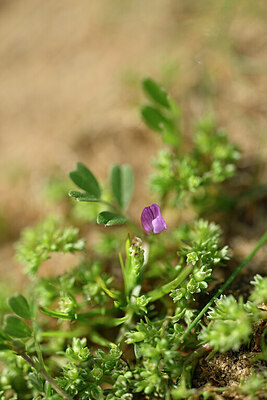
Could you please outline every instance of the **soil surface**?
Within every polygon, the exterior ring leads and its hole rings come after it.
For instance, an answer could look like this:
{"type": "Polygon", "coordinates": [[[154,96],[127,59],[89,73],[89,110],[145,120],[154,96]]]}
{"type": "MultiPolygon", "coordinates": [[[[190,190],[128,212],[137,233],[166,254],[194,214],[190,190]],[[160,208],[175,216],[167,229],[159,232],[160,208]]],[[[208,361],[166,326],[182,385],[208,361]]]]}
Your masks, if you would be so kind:
{"type": "MultiPolygon", "coordinates": [[[[140,119],[139,108],[143,101],[140,84],[142,78],[149,76],[159,80],[177,99],[182,106],[184,130],[190,135],[195,118],[212,112],[229,133],[232,140],[240,146],[245,156],[266,159],[267,153],[266,117],[267,109],[267,4],[263,1],[219,1],[215,3],[207,0],[196,3],[185,0],[137,0],[133,2],[100,0],[93,2],[82,0],[76,5],[70,0],[62,2],[34,0],[0,0],[0,81],[0,215],[1,225],[0,269],[2,277],[17,284],[21,278],[21,269],[13,260],[13,242],[18,239],[21,229],[43,218],[47,212],[62,212],[59,208],[45,201],[43,194],[48,178],[56,173],[64,178],[78,160],[84,162],[101,180],[106,177],[111,164],[128,162],[133,166],[136,176],[136,189],[131,210],[133,217],[138,219],[143,206],[152,200],[146,185],[147,178],[151,170],[150,159],[155,156],[160,145],[159,137],[146,129],[140,119]]],[[[245,247],[245,254],[257,239],[256,235],[249,241],[236,238],[231,244],[234,249],[245,247]]]]}
{"type": "MultiPolygon", "coordinates": [[[[243,395],[236,390],[241,380],[249,377],[253,371],[256,373],[266,370],[267,362],[260,360],[253,363],[253,358],[257,356],[257,353],[245,351],[240,351],[238,352],[228,352],[224,354],[217,354],[209,360],[203,359],[200,361],[195,372],[195,376],[193,381],[194,387],[204,389],[209,389],[221,387],[226,387],[229,389],[224,392],[219,394],[218,398],[225,399],[233,399],[237,400],[246,399],[250,399],[250,396],[243,395]]],[[[266,394],[263,391],[254,398],[256,399],[262,400],[267,398],[266,394]]]]}

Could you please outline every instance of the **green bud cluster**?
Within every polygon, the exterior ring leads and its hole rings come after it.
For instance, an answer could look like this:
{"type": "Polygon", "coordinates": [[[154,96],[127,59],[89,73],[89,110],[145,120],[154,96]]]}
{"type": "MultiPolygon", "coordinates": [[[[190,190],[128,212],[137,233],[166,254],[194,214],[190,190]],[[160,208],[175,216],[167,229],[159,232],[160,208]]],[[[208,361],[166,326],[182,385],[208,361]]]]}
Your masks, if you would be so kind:
{"type": "Polygon", "coordinates": [[[221,231],[218,225],[211,223],[202,219],[195,222],[194,223],[191,230],[184,233],[181,239],[189,246],[182,249],[180,264],[192,265],[192,273],[182,283],[179,288],[172,290],[170,294],[173,300],[177,305],[175,315],[176,321],[186,316],[187,321],[190,321],[193,317],[194,312],[188,313],[187,310],[190,309],[190,304],[194,302],[194,295],[202,291],[206,291],[208,287],[208,283],[211,281],[213,269],[215,265],[223,265],[222,261],[228,259],[228,246],[220,247],[221,235],[221,231]]]}
{"type": "Polygon", "coordinates": [[[267,277],[262,277],[261,275],[257,274],[254,278],[254,280],[250,283],[255,286],[250,297],[250,300],[256,304],[267,303],[267,277]]]}
{"type": "Polygon", "coordinates": [[[79,363],[84,362],[88,360],[90,356],[90,351],[86,345],[86,338],[81,338],[83,339],[77,338],[73,338],[72,345],[73,346],[69,346],[66,350],[66,355],[69,360],[73,362],[77,362],[79,363]]]}
{"type": "Polygon", "coordinates": [[[59,311],[64,313],[75,314],[75,313],[77,309],[77,303],[74,297],[70,294],[62,294],[59,299],[59,311]]]}
{"type": "MultiPolygon", "coordinates": [[[[240,157],[238,149],[229,141],[225,132],[217,128],[215,122],[209,118],[205,118],[200,120],[196,127],[196,132],[191,152],[180,154],[180,157],[174,157],[172,150],[161,150],[158,156],[153,163],[156,170],[151,179],[151,186],[153,190],[161,193],[164,197],[169,193],[174,193],[176,197],[176,203],[186,199],[190,196],[193,204],[195,203],[195,196],[200,192],[203,198],[204,193],[208,194],[210,185],[218,184],[232,177],[236,170],[236,164],[240,157]]],[[[179,121],[176,128],[178,136],[180,134],[179,121]]],[[[201,208],[205,208],[204,202],[201,208]]],[[[179,147],[178,152],[182,151],[179,147]]]]}
{"type": "Polygon", "coordinates": [[[49,218],[33,228],[27,228],[23,231],[21,240],[16,247],[18,260],[24,264],[26,273],[32,275],[36,274],[42,262],[50,258],[52,252],[64,253],[71,252],[69,253],[82,252],[85,250],[85,241],[78,238],[78,229],[71,227],[65,228],[61,227],[60,220],[53,218],[49,218]]]}
{"type": "Polygon", "coordinates": [[[211,321],[208,326],[203,328],[199,336],[200,340],[204,343],[206,343],[216,350],[221,352],[225,352],[231,349],[235,351],[239,350],[240,346],[243,344],[249,344],[253,330],[253,323],[262,318],[262,316],[256,306],[250,302],[244,304],[241,298],[237,301],[232,295],[228,296],[222,296],[216,303],[216,308],[211,308],[208,314],[208,319],[211,321]]]}

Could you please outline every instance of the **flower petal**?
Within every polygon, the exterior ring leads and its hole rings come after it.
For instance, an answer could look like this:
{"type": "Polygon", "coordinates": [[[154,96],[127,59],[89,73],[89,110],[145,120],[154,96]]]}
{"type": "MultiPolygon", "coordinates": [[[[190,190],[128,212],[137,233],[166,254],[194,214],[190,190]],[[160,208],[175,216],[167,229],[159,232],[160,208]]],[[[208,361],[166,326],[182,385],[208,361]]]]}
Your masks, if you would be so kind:
{"type": "Polygon", "coordinates": [[[152,228],[153,215],[151,209],[150,211],[150,207],[145,207],[142,212],[141,217],[141,222],[143,226],[147,233],[152,233],[153,227],[152,228]]]}
{"type": "Polygon", "coordinates": [[[162,217],[160,216],[159,216],[152,221],[153,231],[156,235],[157,234],[161,232],[165,229],[167,229],[166,223],[162,217]]]}
{"type": "Polygon", "coordinates": [[[166,223],[162,217],[161,216],[160,207],[156,204],[151,204],[153,205],[144,208],[141,215],[141,222],[143,226],[143,227],[147,233],[152,233],[152,232],[157,234],[161,232],[163,231],[161,230],[167,229],[166,223]]]}
{"type": "Polygon", "coordinates": [[[160,207],[156,204],[153,204],[149,207],[152,213],[153,217],[153,219],[157,218],[159,216],[161,217],[160,207]]]}

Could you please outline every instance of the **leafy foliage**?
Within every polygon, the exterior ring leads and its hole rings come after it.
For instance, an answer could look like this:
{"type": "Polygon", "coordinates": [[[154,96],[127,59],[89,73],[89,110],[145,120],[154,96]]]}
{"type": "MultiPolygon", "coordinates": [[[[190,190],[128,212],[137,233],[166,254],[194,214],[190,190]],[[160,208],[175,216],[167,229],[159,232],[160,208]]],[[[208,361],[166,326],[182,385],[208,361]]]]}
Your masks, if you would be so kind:
{"type": "Polygon", "coordinates": [[[251,301],[255,302],[256,304],[267,303],[267,277],[263,277],[258,274],[254,277],[254,281],[251,282],[251,284],[255,287],[250,297],[251,301]]]}
{"type": "Polygon", "coordinates": [[[221,231],[218,225],[199,219],[201,220],[195,221],[192,227],[182,238],[184,242],[188,244],[188,247],[182,249],[181,254],[180,264],[192,265],[192,272],[183,282],[178,289],[172,290],[171,295],[174,302],[178,302],[176,310],[176,318],[186,316],[188,323],[193,316],[192,312],[189,312],[189,300],[194,301],[194,295],[202,291],[206,291],[208,287],[208,283],[212,280],[212,274],[214,266],[219,265],[223,265],[221,261],[229,259],[227,246],[222,247],[220,246],[221,236],[221,231]]]}
{"type": "MultiPolygon", "coordinates": [[[[79,238],[77,228],[62,226],[59,220],[51,217],[35,227],[24,230],[16,249],[18,258],[31,278],[31,285],[26,296],[16,294],[8,299],[9,309],[2,307],[2,312],[14,312],[4,317],[3,328],[0,332],[0,357],[3,363],[0,382],[0,399],[89,400],[180,399],[198,396],[207,399],[228,388],[192,389],[192,378],[197,361],[210,350],[209,358],[217,351],[237,350],[242,346],[247,347],[266,319],[266,278],[256,275],[252,284],[254,288],[248,302],[229,296],[221,296],[198,327],[198,320],[221,293],[221,288],[210,301],[209,290],[217,268],[226,266],[230,257],[228,247],[223,244],[222,232],[219,226],[196,215],[195,219],[182,223],[176,218],[178,206],[197,205],[197,210],[208,209],[208,199],[219,195],[223,182],[233,176],[239,156],[238,150],[229,141],[225,133],[208,117],[197,123],[193,140],[185,140],[181,128],[181,112],[174,99],[152,79],[148,78],[143,81],[143,88],[149,102],[140,110],[146,124],[161,135],[166,148],[162,150],[154,163],[156,170],[151,179],[151,187],[158,193],[163,213],[168,206],[173,219],[166,230],[159,235],[145,235],[126,213],[131,201],[134,184],[134,175],[130,165],[112,166],[108,184],[100,182],[84,164],[79,163],[69,176],[79,190],[70,191],[69,195],[82,204],[71,202],[69,218],[75,221],[87,221],[82,229],[86,233],[87,223],[93,221],[105,225],[107,229],[100,229],[101,236],[89,254],[85,254],[85,240],[79,238]],[[81,252],[82,260],[59,276],[38,277],[39,267],[54,253],[81,252]],[[91,207],[83,209],[82,218],[76,218],[74,208],[91,207]],[[199,306],[206,295],[207,304],[199,315],[199,306]],[[123,227],[113,230],[114,226],[127,223],[127,230],[123,227]]],[[[263,387],[266,376],[264,372],[252,376],[241,384],[237,391],[254,396],[263,387]]],[[[262,360],[266,358],[265,331],[262,331],[260,343],[261,348],[255,359],[262,360]]],[[[252,254],[267,241],[266,233],[252,254]]]]}
{"type": "Polygon", "coordinates": [[[52,218],[48,218],[34,228],[27,228],[23,231],[21,240],[16,247],[18,260],[25,265],[25,272],[32,275],[36,274],[42,262],[50,258],[52,252],[57,252],[68,253],[66,252],[74,253],[78,251],[84,251],[85,247],[85,241],[78,238],[78,229],[72,227],[64,228],[60,226],[59,220],[52,218]]]}
{"type": "Polygon", "coordinates": [[[267,389],[267,375],[266,370],[265,372],[258,374],[253,374],[246,380],[242,380],[241,385],[240,392],[248,395],[252,398],[256,398],[257,392],[262,392],[262,391],[266,393],[267,389]]]}
{"type": "Polygon", "coordinates": [[[248,344],[252,333],[252,322],[249,313],[248,314],[241,299],[238,303],[232,295],[227,297],[223,296],[216,303],[216,308],[211,310],[208,315],[208,317],[212,322],[205,328],[201,330],[200,339],[203,343],[207,343],[214,349],[221,352],[225,352],[231,349],[235,351],[239,350],[240,346],[243,344],[248,344]]]}
{"type": "Polygon", "coordinates": [[[163,199],[172,194],[175,195],[173,200],[174,204],[180,204],[182,200],[190,198],[193,204],[198,204],[198,207],[205,208],[205,203],[210,194],[211,187],[214,195],[214,185],[217,185],[234,175],[236,168],[236,162],[240,159],[240,154],[238,150],[234,145],[230,143],[225,132],[217,128],[214,119],[207,117],[202,119],[196,124],[195,131],[194,140],[189,151],[183,147],[181,127],[181,117],[178,106],[170,96],[164,96],[164,91],[159,87],[155,89],[155,82],[146,79],[144,85],[145,89],[151,99],[157,103],[157,108],[149,105],[143,107],[142,111],[142,115],[145,122],[150,128],[158,132],[162,133],[164,142],[171,146],[167,149],[161,150],[158,156],[153,163],[156,171],[151,178],[151,186],[152,190],[159,193],[163,199]]]}

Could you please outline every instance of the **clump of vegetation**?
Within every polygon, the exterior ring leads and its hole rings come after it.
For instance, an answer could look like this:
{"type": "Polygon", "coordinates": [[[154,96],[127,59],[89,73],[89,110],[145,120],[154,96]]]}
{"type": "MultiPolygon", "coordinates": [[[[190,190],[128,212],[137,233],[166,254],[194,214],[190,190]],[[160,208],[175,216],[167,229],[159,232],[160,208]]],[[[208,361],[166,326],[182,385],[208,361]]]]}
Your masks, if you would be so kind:
{"type": "MultiPolygon", "coordinates": [[[[142,107],[142,116],[146,124],[161,135],[165,148],[154,161],[155,171],[150,181],[154,196],[152,205],[144,207],[139,224],[135,224],[127,214],[134,187],[134,173],[129,165],[113,166],[110,173],[110,190],[103,190],[93,173],[83,163],[78,163],[76,169],[70,173],[70,178],[79,189],[70,191],[69,195],[79,202],[93,203],[97,223],[106,227],[98,244],[93,252],[86,254],[86,242],[79,237],[77,228],[66,227],[64,221],[50,218],[33,228],[25,229],[17,246],[17,257],[24,266],[30,282],[26,294],[16,294],[8,299],[10,313],[5,315],[0,337],[1,358],[3,365],[0,381],[0,399],[24,400],[93,399],[97,400],[166,399],[215,398],[220,393],[227,391],[228,387],[192,388],[195,367],[201,358],[214,356],[216,352],[238,351],[241,347],[248,349],[259,327],[266,321],[267,279],[258,274],[251,283],[254,287],[248,301],[221,294],[267,240],[267,232],[263,235],[255,248],[234,271],[211,298],[209,292],[210,284],[215,278],[217,269],[228,267],[230,256],[229,247],[223,244],[221,228],[215,223],[201,218],[223,189],[224,182],[234,176],[240,153],[210,118],[203,119],[196,126],[196,132],[190,146],[181,130],[181,112],[175,101],[153,79],[146,79],[142,85],[150,103],[142,107]],[[60,276],[46,278],[38,276],[39,268],[54,253],[80,253],[81,258],[77,265],[60,276]],[[173,216],[178,209],[184,212],[188,208],[195,210],[195,218],[178,224],[174,216],[170,222],[167,217],[167,209],[173,216]],[[205,306],[199,311],[199,295],[206,296],[205,306]]],[[[241,381],[237,391],[254,397],[266,387],[266,368],[259,372],[254,372],[247,380],[241,381]]],[[[266,330],[262,329],[256,359],[266,360],[267,347],[265,343],[266,330]]]]}

